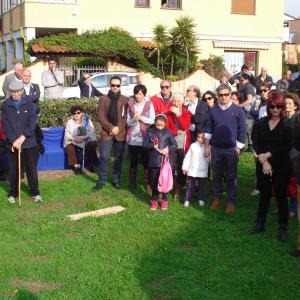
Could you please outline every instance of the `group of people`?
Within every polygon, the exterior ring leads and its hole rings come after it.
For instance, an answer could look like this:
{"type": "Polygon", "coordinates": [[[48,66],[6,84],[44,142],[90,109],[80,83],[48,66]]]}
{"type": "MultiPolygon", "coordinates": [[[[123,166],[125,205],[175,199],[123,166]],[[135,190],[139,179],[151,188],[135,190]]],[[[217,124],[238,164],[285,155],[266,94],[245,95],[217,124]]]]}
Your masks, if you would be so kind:
{"type": "MultiPolygon", "coordinates": [[[[162,167],[166,161],[170,163],[174,182],[174,199],[180,198],[186,185],[186,190],[182,200],[184,207],[189,207],[195,188],[199,207],[206,204],[206,183],[210,169],[212,173],[212,201],[209,208],[214,211],[221,207],[225,180],[227,187],[226,212],[231,213],[236,210],[237,198],[237,170],[240,152],[244,147],[246,138],[255,158],[256,170],[256,189],[260,195],[255,226],[250,230],[251,234],[256,234],[265,230],[265,224],[270,201],[273,194],[277,200],[279,229],[277,238],[283,242],[287,242],[287,227],[289,216],[289,206],[287,197],[292,177],[294,187],[299,185],[300,117],[297,111],[299,105],[297,94],[283,92],[279,89],[271,90],[272,81],[266,71],[258,78],[252,78],[246,68],[240,74],[227,82],[224,78],[215,91],[205,91],[201,97],[199,86],[193,85],[188,87],[185,94],[172,91],[171,81],[163,80],[160,84],[160,93],[148,98],[146,85],[140,84],[135,85],[132,97],[128,98],[121,94],[121,78],[117,76],[110,77],[110,89],[107,95],[100,95],[97,110],[97,117],[101,126],[99,147],[100,157],[97,156],[97,140],[94,125],[80,105],[73,106],[65,130],[64,146],[68,157],[68,162],[76,175],[81,174],[82,166],[77,154],[79,149],[87,158],[87,168],[92,172],[98,169],[98,181],[93,190],[98,191],[106,185],[109,160],[112,148],[114,160],[112,175],[112,184],[114,188],[121,189],[121,177],[124,148],[127,143],[130,160],[129,175],[130,183],[129,188],[133,193],[137,187],[137,170],[139,162],[143,164],[145,189],[151,194],[150,209],[155,211],[159,206],[164,210],[168,209],[168,191],[163,192],[158,188],[164,179],[161,175],[162,167]],[[232,91],[231,82],[237,85],[237,91],[232,91]]],[[[21,80],[13,80],[8,84],[9,96],[3,103],[2,114],[2,123],[9,155],[9,179],[10,183],[9,202],[14,203],[17,196],[17,151],[22,149],[24,165],[31,193],[35,202],[41,202],[36,171],[38,146],[35,134],[37,123],[38,102],[25,84],[27,70],[22,70],[21,80]]],[[[52,87],[59,89],[61,85],[59,76],[55,75],[52,87]]],[[[293,196],[291,207],[295,211],[297,197],[293,196]]],[[[300,236],[296,256],[300,256],[300,236]]],[[[88,93],[98,96],[90,87],[88,93]]]]}

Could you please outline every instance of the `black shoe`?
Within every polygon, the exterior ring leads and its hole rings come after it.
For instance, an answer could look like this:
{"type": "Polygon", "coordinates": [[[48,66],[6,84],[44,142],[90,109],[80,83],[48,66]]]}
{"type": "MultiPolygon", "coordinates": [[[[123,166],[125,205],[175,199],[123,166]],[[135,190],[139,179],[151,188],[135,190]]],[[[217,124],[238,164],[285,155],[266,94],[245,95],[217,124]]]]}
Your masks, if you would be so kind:
{"type": "Polygon", "coordinates": [[[260,224],[256,224],[250,231],[250,234],[252,235],[262,232],[266,231],[265,230],[265,229],[264,225],[260,224]]]}
{"type": "Polygon", "coordinates": [[[98,182],[93,188],[94,192],[95,191],[102,189],[105,185],[105,183],[98,182]]]}
{"type": "Polygon", "coordinates": [[[283,229],[279,229],[278,239],[279,241],[284,243],[287,242],[288,237],[287,236],[287,231],[283,229]]]}
{"type": "Polygon", "coordinates": [[[121,189],[121,187],[119,183],[118,182],[114,182],[113,181],[112,186],[117,189],[121,189]]]}
{"type": "Polygon", "coordinates": [[[292,256],[296,258],[299,258],[300,256],[300,250],[297,250],[297,249],[291,253],[289,254],[292,256]]]}
{"type": "Polygon", "coordinates": [[[81,175],[82,174],[81,169],[80,167],[76,166],[74,166],[73,169],[75,175],[81,175]]]}

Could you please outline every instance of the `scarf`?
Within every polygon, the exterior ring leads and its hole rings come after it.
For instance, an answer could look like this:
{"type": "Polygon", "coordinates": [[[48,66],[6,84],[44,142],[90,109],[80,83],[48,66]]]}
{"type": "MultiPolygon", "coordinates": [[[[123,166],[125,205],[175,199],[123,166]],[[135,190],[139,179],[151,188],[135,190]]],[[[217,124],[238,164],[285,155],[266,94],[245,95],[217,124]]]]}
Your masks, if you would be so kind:
{"type": "Polygon", "coordinates": [[[120,96],[120,92],[118,93],[114,93],[110,90],[107,95],[111,100],[110,105],[108,111],[107,117],[109,122],[115,126],[117,126],[118,122],[118,111],[117,106],[118,100],[120,96]]]}

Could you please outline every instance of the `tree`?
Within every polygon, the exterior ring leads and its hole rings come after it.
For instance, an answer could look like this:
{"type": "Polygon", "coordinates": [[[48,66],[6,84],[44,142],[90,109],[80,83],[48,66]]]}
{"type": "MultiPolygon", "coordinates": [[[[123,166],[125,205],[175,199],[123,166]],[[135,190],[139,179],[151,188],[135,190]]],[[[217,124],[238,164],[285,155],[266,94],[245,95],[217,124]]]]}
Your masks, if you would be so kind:
{"type": "Polygon", "coordinates": [[[153,30],[154,36],[153,40],[155,43],[157,54],[157,68],[159,71],[160,67],[161,51],[162,47],[166,45],[167,37],[167,33],[166,28],[165,26],[161,24],[156,24],[153,30]]]}
{"type": "Polygon", "coordinates": [[[178,57],[180,54],[181,50],[181,46],[178,40],[178,30],[177,32],[176,28],[172,28],[171,30],[170,28],[168,39],[169,56],[171,57],[170,72],[170,76],[173,76],[174,70],[174,64],[176,57],[178,57]]]}
{"type": "Polygon", "coordinates": [[[181,44],[185,52],[186,58],[186,59],[184,70],[184,74],[188,73],[189,68],[190,54],[191,51],[195,51],[196,48],[197,38],[195,31],[196,24],[194,23],[194,19],[190,17],[186,16],[183,16],[178,19],[176,19],[176,23],[177,25],[173,30],[176,37],[177,42],[181,44]]]}

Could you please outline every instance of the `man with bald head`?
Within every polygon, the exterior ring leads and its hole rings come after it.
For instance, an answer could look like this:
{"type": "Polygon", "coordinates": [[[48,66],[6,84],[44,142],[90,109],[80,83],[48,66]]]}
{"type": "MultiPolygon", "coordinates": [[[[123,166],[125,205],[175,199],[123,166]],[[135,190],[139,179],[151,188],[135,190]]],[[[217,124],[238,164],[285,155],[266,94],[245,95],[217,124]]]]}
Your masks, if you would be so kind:
{"type": "Polygon", "coordinates": [[[34,83],[31,83],[31,71],[28,69],[23,69],[22,74],[22,80],[24,87],[24,95],[28,96],[32,101],[35,108],[37,114],[39,111],[39,106],[40,90],[39,85],[34,83]]]}
{"type": "Polygon", "coordinates": [[[21,63],[16,63],[14,67],[14,72],[7,75],[4,80],[2,88],[4,94],[6,98],[9,98],[10,96],[9,84],[13,81],[17,81],[22,82],[22,78],[23,64],[21,63]]]}
{"type": "Polygon", "coordinates": [[[158,114],[165,113],[168,111],[168,107],[169,101],[170,101],[172,96],[171,87],[171,82],[168,80],[162,80],[160,84],[161,92],[155,95],[150,99],[154,107],[155,112],[156,116],[158,114]]]}
{"type": "Polygon", "coordinates": [[[272,77],[269,75],[268,74],[268,69],[265,67],[261,67],[261,72],[255,79],[255,88],[258,89],[259,85],[262,83],[266,83],[271,85],[272,87],[273,83],[274,85],[272,77]]]}

